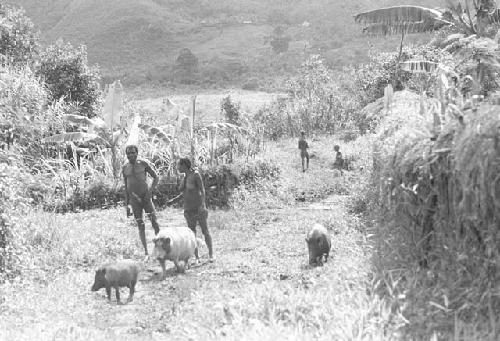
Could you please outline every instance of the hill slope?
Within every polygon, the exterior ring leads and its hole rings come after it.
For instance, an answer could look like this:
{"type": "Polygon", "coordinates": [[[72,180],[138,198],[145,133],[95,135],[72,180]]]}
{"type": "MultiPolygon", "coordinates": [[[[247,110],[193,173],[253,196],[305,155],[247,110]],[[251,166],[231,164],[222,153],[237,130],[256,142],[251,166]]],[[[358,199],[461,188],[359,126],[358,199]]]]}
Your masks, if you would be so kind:
{"type": "MultiPolygon", "coordinates": [[[[242,83],[253,77],[262,87],[267,79],[274,79],[291,73],[308,54],[321,53],[326,57],[330,64],[338,68],[353,62],[365,61],[371,44],[378,49],[397,49],[398,38],[369,40],[361,35],[360,28],[353,22],[353,15],[358,12],[380,7],[400,4],[400,0],[387,0],[374,2],[369,0],[342,1],[338,0],[296,0],[292,1],[244,0],[20,0],[6,0],[11,3],[22,6],[42,32],[42,39],[46,44],[62,38],[76,44],[87,44],[90,62],[100,64],[106,77],[120,77],[127,83],[141,83],[149,81],[179,82],[175,75],[175,60],[183,48],[189,48],[199,60],[198,68],[190,81],[209,83],[242,83]],[[276,54],[269,43],[277,34],[290,39],[288,51],[276,54]]],[[[437,6],[440,2],[429,0],[410,0],[406,2],[422,5],[437,6]]]]}

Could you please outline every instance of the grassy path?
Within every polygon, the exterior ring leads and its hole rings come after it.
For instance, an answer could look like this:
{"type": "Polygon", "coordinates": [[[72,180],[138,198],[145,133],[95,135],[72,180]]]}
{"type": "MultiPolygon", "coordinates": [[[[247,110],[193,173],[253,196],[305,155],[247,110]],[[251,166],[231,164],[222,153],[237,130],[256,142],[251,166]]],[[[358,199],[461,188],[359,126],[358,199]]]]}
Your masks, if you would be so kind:
{"type": "MultiPolygon", "coordinates": [[[[147,263],[138,284],[134,302],[124,306],[107,303],[104,290],[94,293],[89,290],[93,280],[93,266],[56,274],[45,283],[15,284],[3,288],[0,337],[6,340],[18,340],[36,338],[40,340],[101,339],[153,340],[158,339],[218,339],[225,336],[229,339],[244,336],[249,339],[291,338],[294,334],[298,339],[323,335],[326,339],[336,336],[346,340],[354,337],[366,317],[367,298],[365,294],[366,277],[369,269],[363,236],[358,231],[360,222],[346,213],[344,196],[332,196],[320,204],[307,204],[282,210],[245,212],[245,220],[234,212],[212,212],[210,219],[217,259],[215,263],[206,263],[206,250],[202,251],[203,262],[183,275],[176,275],[171,267],[166,281],[158,280],[159,265],[153,259],[147,263]],[[310,268],[307,264],[307,252],[304,236],[312,220],[321,222],[328,226],[333,236],[332,258],[324,267],[310,268]],[[237,226],[242,220],[249,221],[247,226],[237,226]]],[[[159,213],[162,226],[184,223],[181,210],[170,209],[159,213]]],[[[101,214],[119,214],[111,210],[101,214]]],[[[148,239],[152,239],[152,231],[148,230],[148,239]]]]}
{"type": "MultiPolygon", "coordinates": [[[[40,245],[40,254],[33,255],[32,265],[23,269],[18,281],[0,286],[0,340],[257,340],[390,340],[382,333],[389,314],[383,303],[371,294],[371,244],[367,239],[363,222],[347,210],[351,197],[350,185],[358,183],[361,173],[351,172],[339,178],[331,168],[333,139],[313,140],[315,158],[311,160],[311,169],[303,174],[296,153],[296,141],[283,141],[266,149],[264,156],[278,161],[282,173],[279,182],[253,194],[245,191],[237,194],[237,210],[209,211],[209,226],[214,242],[216,263],[207,263],[207,249],[201,251],[202,263],[181,275],[175,274],[172,262],[166,280],[159,281],[160,265],[153,259],[144,264],[133,303],[122,306],[107,302],[105,291],[90,292],[97,264],[120,257],[141,260],[142,252],[134,221],[126,218],[123,209],[96,210],[64,215],[39,212],[26,218],[21,238],[32,245],[40,245]],[[329,260],[323,267],[309,268],[305,235],[314,222],[325,224],[332,236],[332,249],[329,260]],[[285,204],[272,195],[284,196],[285,204]],[[294,201],[298,194],[306,202],[294,201]],[[278,192],[269,196],[269,191],[278,192]]],[[[182,210],[170,208],[159,212],[160,226],[185,225],[182,210]]],[[[363,144],[343,146],[346,154],[356,157],[361,164],[366,163],[363,144]]],[[[147,222],[147,237],[150,242],[154,233],[147,222]]],[[[126,289],[121,289],[122,296],[127,296],[126,289]]]]}

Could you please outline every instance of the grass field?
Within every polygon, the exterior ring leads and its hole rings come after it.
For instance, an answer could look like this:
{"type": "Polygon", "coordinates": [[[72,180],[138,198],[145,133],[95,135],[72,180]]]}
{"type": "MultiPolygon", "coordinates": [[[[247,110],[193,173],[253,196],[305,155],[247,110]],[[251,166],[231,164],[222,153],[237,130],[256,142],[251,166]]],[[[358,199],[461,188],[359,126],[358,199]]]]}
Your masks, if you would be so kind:
{"type": "Polygon", "coordinates": [[[223,98],[230,96],[233,103],[241,103],[240,110],[243,115],[253,115],[261,107],[271,102],[279,96],[285,96],[285,94],[277,93],[270,93],[258,91],[248,91],[235,89],[222,91],[204,92],[198,93],[194,92],[190,95],[174,93],[159,89],[157,90],[151,89],[148,91],[140,91],[129,93],[130,103],[136,107],[151,113],[159,119],[161,123],[170,123],[176,116],[179,111],[191,116],[192,108],[192,103],[191,96],[196,94],[196,121],[206,123],[216,122],[225,120],[221,113],[221,102],[223,98]],[[163,101],[167,98],[179,107],[167,112],[163,101]]]}
{"type": "MultiPolygon", "coordinates": [[[[215,246],[216,263],[206,263],[206,250],[202,250],[202,262],[182,275],[176,275],[170,267],[166,281],[159,281],[159,266],[153,259],[144,263],[134,302],[123,306],[107,302],[104,291],[90,292],[95,267],[105,261],[123,257],[142,260],[141,250],[134,221],[126,219],[124,209],[99,210],[63,215],[34,211],[22,217],[23,241],[39,247],[21,270],[22,276],[16,281],[0,287],[3,298],[0,311],[0,339],[11,340],[102,340],[158,340],[166,338],[176,340],[237,340],[390,340],[393,336],[383,336],[392,326],[388,322],[390,310],[373,294],[372,271],[370,262],[371,246],[364,221],[348,211],[364,173],[357,170],[341,176],[329,168],[334,154],[328,151],[337,140],[330,137],[311,141],[315,157],[308,172],[302,173],[294,139],[269,145],[260,157],[274,159],[282,169],[282,176],[274,185],[278,193],[293,193],[308,189],[304,202],[265,198],[265,192],[247,192],[244,197],[237,196],[234,203],[235,209],[210,211],[209,222],[215,246]],[[322,267],[311,268],[308,264],[305,234],[313,222],[323,223],[332,235],[333,245],[330,260],[322,267]]],[[[352,154],[356,160],[356,169],[368,161],[369,139],[342,145],[345,155],[352,154]]],[[[159,212],[161,226],[173,226],[184,223],[181,210],[167,209],[159,212]]],[[[148,240],[152,239],[152,230],[147,223],[148,240]]]]}

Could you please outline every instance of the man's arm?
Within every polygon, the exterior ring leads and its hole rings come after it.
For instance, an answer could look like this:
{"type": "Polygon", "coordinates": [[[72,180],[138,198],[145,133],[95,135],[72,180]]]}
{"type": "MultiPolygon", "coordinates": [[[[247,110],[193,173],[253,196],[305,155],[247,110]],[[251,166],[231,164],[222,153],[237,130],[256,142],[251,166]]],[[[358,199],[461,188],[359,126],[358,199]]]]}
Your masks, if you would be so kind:
{"type": "Polygon", "coordinates": [[[122,169],[122,173],[124,182],[125,194],[125,204],[128,205],[129,203],[129,198],[127,184],[127,178],[125,174],[124,169],[122,169]]]}
{"type": "Polygon", "coordinates": [[[184,191],[185,183],[186,179],[186,175],[181,183],[180,190],[180,194],[173,198],[169,200],[168,200],[166,204],[168,205],[172,204],[176,202],[181,198],[182,198],[184,191]]]}

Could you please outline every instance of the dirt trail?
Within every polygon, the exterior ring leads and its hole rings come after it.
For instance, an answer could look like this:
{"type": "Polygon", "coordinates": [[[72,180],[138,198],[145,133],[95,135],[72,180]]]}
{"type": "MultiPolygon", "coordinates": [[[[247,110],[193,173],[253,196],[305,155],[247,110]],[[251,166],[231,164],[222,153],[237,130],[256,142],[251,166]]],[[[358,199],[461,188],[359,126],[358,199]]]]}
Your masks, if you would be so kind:
{"type": "MultiPolygon", "coordinates": [[[[255,211],[253,222],[244,229],[225,226],[216,226],[213,220],[210,228],[213,235],[216,263],[207,263],[207,248],[201,251],[202,262],[180,276],[175,273],[171,262],[166,280],[159,281],[160,267],[155,260],[148,261],[141,275],[133,303],[117,307],[114,298],[111,304],[107,302],[104,291],[90,292],[93,276],[93,268],[81,269],[55,275],[53,281],[35,286],[18,284],[6,289],[5,296],[7,311],[0,311],[1,315],[8,317],[0,322],[0,340],[21,340],[35,338],[39,340],[88,339],[98,339],[157,340],[176,337],[180,339],[197,338],[191,335],[194,325],[199,335],[206,331],[219,329],[229,322],[227,307],[240,298],[251,297],[251,293],[265,292],[269,287],[303,288],[322,281],[340,292],[357,290],[361,292],[369,267],[368,257],[359,230],[361,223],[347,213],[345,205],[347,196],[332,196],[318,203],[302,203],[295,207],[272,211],[255,211]],[[331,260],[323,267],[312,269],[307,265],[307,251],[304,237],[308,228],[307,223],[318,219],[318,210],[323,212],[319,222],[326,224],[333,235],[331,260]]],[[[185,220],[180,209],[159,212],[161,226],[183,225],[185,220]]],[[[339,323],[350,317],[340,310],[337,317],[339,323]]],[[[150,242],[154,234],[149,227],[147,237],[150,242]]],[[[121,292],[123,297],[129,295],[125,287],[121,292]]]]}

